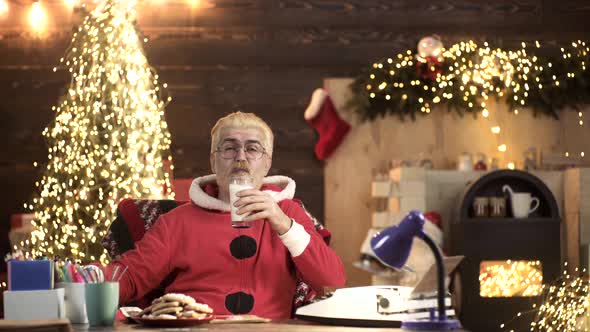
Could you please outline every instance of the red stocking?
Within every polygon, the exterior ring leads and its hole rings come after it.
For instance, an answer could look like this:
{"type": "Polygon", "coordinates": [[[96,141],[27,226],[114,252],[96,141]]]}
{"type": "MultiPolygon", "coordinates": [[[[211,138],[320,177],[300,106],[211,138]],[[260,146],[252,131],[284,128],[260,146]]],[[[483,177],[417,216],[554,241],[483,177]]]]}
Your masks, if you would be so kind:
{"type": "Polygon", "coordinates": [[[331,99],[324,89],[316,89],[313,94],[309,105],[304,114],[305,120],[319,133],[319,139],[315,146],[315,151],[316,157],[320,160],[324,160],[328,158],[340,144],[350,130],[350,125],[341,119],[336,111],[331,99]]]}

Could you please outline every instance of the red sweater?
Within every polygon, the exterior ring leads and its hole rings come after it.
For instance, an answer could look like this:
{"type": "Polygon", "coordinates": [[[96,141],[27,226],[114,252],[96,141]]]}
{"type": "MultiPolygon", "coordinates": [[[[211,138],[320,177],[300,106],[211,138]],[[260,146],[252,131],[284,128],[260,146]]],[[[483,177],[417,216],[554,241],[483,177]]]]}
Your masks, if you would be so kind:
{"type": "Polygon", "coordinates": [[[310,239],[300,254],[293,256],[282,239],[262,220],[253,221],[251,228],[239,229],[231,227],[229,212],[207,209],[193,203],[181,206],[162,216],[136,245],[135,249],[124,254],[121,259],[113,263],[129,267],[120,282],[120,304],[139,298],[160,284],[163,279],[170,275],[175,275],[173,282],[167,287],[166,292],[181,293],[194,297],[197,301],[210,305],[216,314],[252,314],[269,318],[288,318],[291,314],[297,279],[296,272],[314,289],[319,290],[325,286],[344,286],[345,276],[342,264],[335,252],[327,246],[315,229],[312,221],[298,203],[290,199],[283,199],[278,204],[285,214],[295,221],[289,232],[300,230],[298,236],[310,239]]]}

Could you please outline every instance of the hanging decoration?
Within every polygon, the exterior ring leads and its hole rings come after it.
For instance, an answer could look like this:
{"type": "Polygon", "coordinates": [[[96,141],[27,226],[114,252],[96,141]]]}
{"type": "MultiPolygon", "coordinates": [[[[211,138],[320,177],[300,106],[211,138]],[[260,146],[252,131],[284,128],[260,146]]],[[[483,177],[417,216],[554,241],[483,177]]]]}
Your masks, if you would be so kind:
{"type": "MultiPolygon", "coordinates": [[[[516,114],[524,109],[558,118],[559,111],[567,107],[576,109],[581,105],[590,103],[590,74],[587,69],[590,50],[585,42],[579,40],[561,48],[552,56],[545,50],[540,53],[541,46],[539,42],[529,45],[523,42],[519,50],[506,50],[491,47],[486,41],[481,47],[472,41],[462,42],[444,48],[439,36],[427,36],[418,42],[417,53],[411,50],[377,61],[352,83],[353,97],[348,105],[356,110],[363,120],[371,120],[388,115],[396,115],[402,119],[409,117],[414,120],[419,115],[428,115],[436,104],[444,105],[460,114],[470,114],[488,117],[487,100],[492,97],[503,98],[508,105],[510,111],[516,114]]],[[[580,117],[580,125],[584,124],[580,117]]]]}

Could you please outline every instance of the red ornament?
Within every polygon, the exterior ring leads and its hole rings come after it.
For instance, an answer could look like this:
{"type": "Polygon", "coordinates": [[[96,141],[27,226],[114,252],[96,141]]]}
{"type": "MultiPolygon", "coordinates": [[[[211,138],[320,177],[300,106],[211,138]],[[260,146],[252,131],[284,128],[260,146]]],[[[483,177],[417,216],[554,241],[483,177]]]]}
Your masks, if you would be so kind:
{"type": "Polygon", "coordinates": [[[487,170],[487,166],[483,160],[479,160],[474,166],[474,170],[481,171],[485,171],[487,170]]]}
{"type": "Polygon", "coordinates": [[[418,74],[422,79],[435,80],[439,74],[441,74],[443,69],[442,62],[440,58],[435,56],[428,56],[423,58],[420,57],[416,63],[417,69],[418,74]]]}

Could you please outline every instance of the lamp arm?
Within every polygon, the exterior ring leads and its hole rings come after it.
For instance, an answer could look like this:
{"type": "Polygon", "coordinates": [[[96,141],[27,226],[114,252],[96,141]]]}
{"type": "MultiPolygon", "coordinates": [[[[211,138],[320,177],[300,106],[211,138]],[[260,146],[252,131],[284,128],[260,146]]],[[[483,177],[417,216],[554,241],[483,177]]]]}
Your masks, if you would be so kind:
{"type": "Polygon", "coordinates": [[[446,320],[445,299],[445,278],[446,274],[443,262],[443,257],[440,249],[431,237],[421,230],[418,236],[421,239],[428,245],[433,252],[437,268],[437,272],[438,278],[437,277],[438,287],[437,297],[438,303],[438,317],[437,317],[439,321],[446,320]]]}

